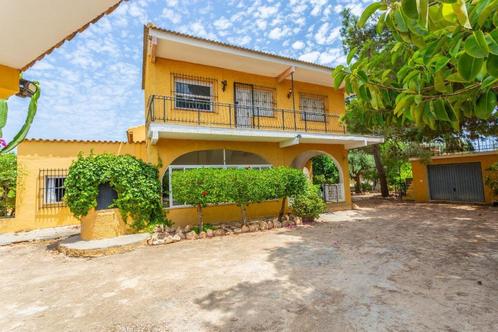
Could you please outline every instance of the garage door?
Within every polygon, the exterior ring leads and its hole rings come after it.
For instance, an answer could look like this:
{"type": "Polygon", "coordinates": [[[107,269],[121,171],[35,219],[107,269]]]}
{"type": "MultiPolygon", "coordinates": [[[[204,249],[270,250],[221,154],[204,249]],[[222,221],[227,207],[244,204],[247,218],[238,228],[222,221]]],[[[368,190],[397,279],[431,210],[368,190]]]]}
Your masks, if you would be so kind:
{"type": "Polygon", "coordinates": [[[431,200],[457,201],[472,202],[480,202],[484,201],[483,183],[481,167],[480,163],[466,163],[464,164],[453,164],[431,165],[428,166],[429,183],[431,200]]]}

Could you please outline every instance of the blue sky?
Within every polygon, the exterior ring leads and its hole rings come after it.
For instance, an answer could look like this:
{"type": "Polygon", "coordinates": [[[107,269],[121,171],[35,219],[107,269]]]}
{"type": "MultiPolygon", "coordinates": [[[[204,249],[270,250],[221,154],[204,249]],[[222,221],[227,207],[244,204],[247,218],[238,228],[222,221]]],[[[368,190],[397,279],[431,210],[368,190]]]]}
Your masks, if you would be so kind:
{"type": "MultiPolygon", "coordinates": [[[[285,1],[269,0],[226,0],[220,1],[198,0],[130,0],[121,5],[116,11],[102,19],[49,55],[26,72],[23,77],[41,82],[42,92],[37,113],[28,138],[97,139],[124,140],[126,128],[144,123],[143,94],[141,87],[141,61],[143,25],[151,21],[158,26],[198,36],[333,66],[345,62],[340,40],[340,11],[347,6],[357,15],[371,0],[289,0],[285,1]]],[[[28,101],[13,96],[9,101],[9,119],[3,135],[9,141],[24,122],[28,101]]]]}

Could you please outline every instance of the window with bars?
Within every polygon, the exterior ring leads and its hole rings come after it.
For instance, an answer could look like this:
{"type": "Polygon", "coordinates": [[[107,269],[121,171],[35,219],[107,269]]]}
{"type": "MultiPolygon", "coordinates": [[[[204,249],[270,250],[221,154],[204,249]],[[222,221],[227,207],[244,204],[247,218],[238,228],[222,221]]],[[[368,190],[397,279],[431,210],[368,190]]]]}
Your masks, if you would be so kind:
{"type": "Polygon", "coordinates": [[[300,96],[300,108],[302,120],[310,121],[314,121],[325,122],[325,97],[322,96],[318,96],[302,94],[300,96]]]}
{"type": "Polygon", "coordinates": [[[41,169],[39,176],[40,185],[39,202],[39,206],[44,207],[65,206],[64,200],[64,196],[65,190],[64,183],[67,176],[67,169],[41,169]]]}
{"type": "Polygon", "coordinates": [[[273,117],[276,104],[274,90],[270,88],[260,87],[254,86],[250,84],[240,83],[235,83],[235,103],[237,107],[251,112],[251,116],[262,116],[273,117]]]}
{"type": "Polygon", "coordinates": [[[215,102],[215,80],[205,78],[175,74],[173,74],[173,80],[172,84],[173,88],[173,95],[175,99],[175,108],[177,109],[201,111],[205,111],[209,112],[214,111],[213,102],[215,102]]]}

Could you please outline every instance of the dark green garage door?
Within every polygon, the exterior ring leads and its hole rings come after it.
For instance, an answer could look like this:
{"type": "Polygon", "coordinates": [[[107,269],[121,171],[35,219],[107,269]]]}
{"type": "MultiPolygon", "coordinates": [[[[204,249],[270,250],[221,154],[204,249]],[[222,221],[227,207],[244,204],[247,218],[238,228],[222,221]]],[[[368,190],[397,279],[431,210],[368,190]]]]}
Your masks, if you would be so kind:
{"type": "Polygon", "coordinates": [[[431,200],[457,201],[472,202],[480,202],[484,201],[483,183],[480,163],[466,163],[462,164],[453,164],[429,165],[428,170],[430,194],[431,200]]]}

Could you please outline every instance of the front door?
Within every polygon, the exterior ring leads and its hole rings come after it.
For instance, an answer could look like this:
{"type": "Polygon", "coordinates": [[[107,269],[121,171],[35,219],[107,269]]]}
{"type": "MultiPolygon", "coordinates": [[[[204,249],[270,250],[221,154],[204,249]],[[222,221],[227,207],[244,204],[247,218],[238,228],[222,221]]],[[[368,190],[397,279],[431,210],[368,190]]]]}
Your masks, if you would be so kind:
{"type": "Polygon", "coordinates": [[[248,128],[253,127],[253,86],[247,84],[235,83],[235,122],[237,127],[248,128]]]}

